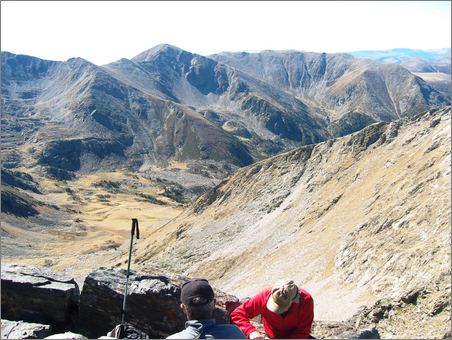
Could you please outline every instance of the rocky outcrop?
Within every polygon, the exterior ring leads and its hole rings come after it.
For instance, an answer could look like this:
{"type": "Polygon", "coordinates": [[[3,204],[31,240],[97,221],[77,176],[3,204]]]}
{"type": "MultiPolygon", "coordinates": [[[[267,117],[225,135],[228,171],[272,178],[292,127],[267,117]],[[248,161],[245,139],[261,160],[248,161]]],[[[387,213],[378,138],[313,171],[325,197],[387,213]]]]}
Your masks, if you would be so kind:
{"type": "Polygon", "coordinates": [[[38,163],[44,165],[67,171],[76,171],[81,169],[81,159],[84,158],[85,167],[91,167],[86,163],[98,163],[102,160],[109,158],[117,162],[120,160],[124,161],[125,156],[124,151],[125,146],[117,141],[109,141],[92,138],[87,139],[78,139],[54,141],[49,142],[38,159],[38,163]]]}
{"type": "Polygon", "coordinates": [[[10,321],[2,318],[1,323],[1,339],[42,339],[48,335],[49,335],[51,331],[51,326],[37,323],[29,323],[21,321],[10,321]]]}
{"type": "Polygon", "coordinates": [[[88,338],[80,334],[75,333],[71,332],[63,332],[65,333],[54,334],[45,338],[46,339],[88,339],[88,338]]]}
{"type": "MultiPolygon", "coordinates": [[[[169,279],[168,277],[139,274],[131,274],[129,281],[129,287],[126,305],[126,320],[141,330],[145,332],[152,338],[163,338],[184,328],[186,318],[180,308],[180,284],[184,281],[169,279]]],[[[77,330],[91,338],[107,334],[121,321],[121,312],[126,279],[126,271],[119,272],[102,268],[86,276],[80,299],[80,315],[77,330]]],[[[225,295],[217,292],[217,306],[214,315],[219,323],[229,323],[228,315],[225,309],[228,304],[238,301],[235,297],[225,295]]]]}
{"type": "MultiPolygon", "coordinates": [[[[147,333],[153,338],[163,337],[178,329],[182,329],[184,325],[184,316],[179,307],[180,288],[170,283],[167,277],[159,276],[131,275],[129,279],[130,285],[126,308],[126,320],[147,333]]],[[[100,269],[86,276],[81,296],[80,313],[79,323],[77,327],[79,331],[91,338],[104,335],[121,322],[121,312],[126,279],[126,272],[118,273],[110,270],[100,269]]]]}
{"type": "Polygon", "coordinates": [[[79,288],[74,279],[68,278],[44,268],[30,267],[15,265],[2,265],[1,289],[2,297],[1,301],[2,317],[9,320],[23,320],[29,322],[41,323],[49,325],[56,331],[66,329],[73,326],[78,314],[79,294],[79,288]]]}
{"type": "MultiPolygon", "coordinates": [[[[121,322],[121,314],[126,278],[125,271],[117,271],[100,268],[86,277],[81,295],[75,281],[55,272],[42,268],[13,265],[3,265],[2,270],[2,317],[9,320],[2,320],[2,338],[15,338],[33,337],[42,338],[55,332],[74,331],[90,338],[104,336],[121,322]],[[25,324],[23,320],[28,322],[41,324],[25,324]]],[[[126,309],[126,321],[146,333],[152,338],[163,338],[184,328],[186,318],[180,307],[180,286],[189,278],[181,277],[169,277],[158,275],[133,274],[130,275],[126,309]]],[[[213,314],[218,323],[229,323],[228,310],[240,303],[237,298],[215,289],[216,307],[213,314]]],[[[65,333],[64,338],[74,338],[69,333],[65,333]]]]}
{"type": "Polygon", "coordinates": [[[3,185],[5,184],[25,190],[40,194],[42,193],[38,183],[34,180],[32,176],[26,173],[18,171],[13,171],[1,168],[1,182],[3,185]]]}

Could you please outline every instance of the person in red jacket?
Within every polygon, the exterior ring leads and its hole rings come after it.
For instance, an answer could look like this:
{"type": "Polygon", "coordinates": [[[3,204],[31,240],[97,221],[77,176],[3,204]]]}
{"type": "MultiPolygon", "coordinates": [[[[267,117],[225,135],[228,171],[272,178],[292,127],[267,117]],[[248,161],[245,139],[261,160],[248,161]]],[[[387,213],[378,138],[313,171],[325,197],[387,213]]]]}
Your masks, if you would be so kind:
{"type": "Polygon", "coordinates": [[[280,280],[271,288],[266,289],[262,291],[236,308],[230,315],[232,323],[236,324],[249,339],[262,339],[265,337],[251,324],[250,319],[260,315],[266,335],[270,338],[296,339],[311,338],[310,334],[314,316],[314,308],[313,299],[309,293],[303,289],[297,287],[292,280],[280,280]]]}

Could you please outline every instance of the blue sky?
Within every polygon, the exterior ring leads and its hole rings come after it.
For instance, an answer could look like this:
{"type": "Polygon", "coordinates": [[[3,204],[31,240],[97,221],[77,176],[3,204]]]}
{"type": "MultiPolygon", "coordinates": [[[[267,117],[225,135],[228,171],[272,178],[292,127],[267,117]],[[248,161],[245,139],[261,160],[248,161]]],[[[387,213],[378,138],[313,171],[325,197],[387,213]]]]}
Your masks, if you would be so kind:
{"type": "Polygon", "coordinates": [[[223,51],[249,51],[294,49],[304,51],[327,52],[332,53],[359,50],[375,50],[396,48],[433,49],[451,46],[451,1],[402,1],[398,2],[384,1],[379,2],[349,1],[232,1],[202,1],[198,2],[116,1],[1,1],[1,50],[31,55],[50,60],[66,60],[72,57],[81,57],[97,64],[105,64],[124,57],[129,58],[160,43],[168,43],[195,53],[206,55],[223,51]]]}

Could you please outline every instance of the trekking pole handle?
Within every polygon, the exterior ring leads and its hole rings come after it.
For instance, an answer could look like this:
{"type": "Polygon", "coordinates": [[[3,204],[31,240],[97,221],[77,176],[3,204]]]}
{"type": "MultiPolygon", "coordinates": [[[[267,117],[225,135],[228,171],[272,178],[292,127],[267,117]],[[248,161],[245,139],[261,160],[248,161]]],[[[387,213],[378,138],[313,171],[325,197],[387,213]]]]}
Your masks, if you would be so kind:
{"type": "Polygon", "coordinates": [[[139,239],[139,229],[138,220],[135,218],[133,218],[132,221],[132,225],[131,234],[132,238],[133,238],[135,230],[136,228],[136,238],[139,239]]]}

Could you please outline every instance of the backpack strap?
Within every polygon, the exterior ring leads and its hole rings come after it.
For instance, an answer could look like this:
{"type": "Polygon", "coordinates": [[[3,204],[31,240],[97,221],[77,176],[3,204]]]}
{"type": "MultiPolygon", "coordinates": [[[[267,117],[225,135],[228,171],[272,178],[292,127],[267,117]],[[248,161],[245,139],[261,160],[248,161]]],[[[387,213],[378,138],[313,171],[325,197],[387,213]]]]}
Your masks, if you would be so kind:
{"type": "Polygon", "coordinates": [[[200,335],[203,335],[205,339],[215,339],[215,338],[212,334],[208,334],[208,329],[212,327],[210,326],[214,326],[212,325],[206,325],[208,326],[204,326],[202,330],[202,334],[200,335]]]}

